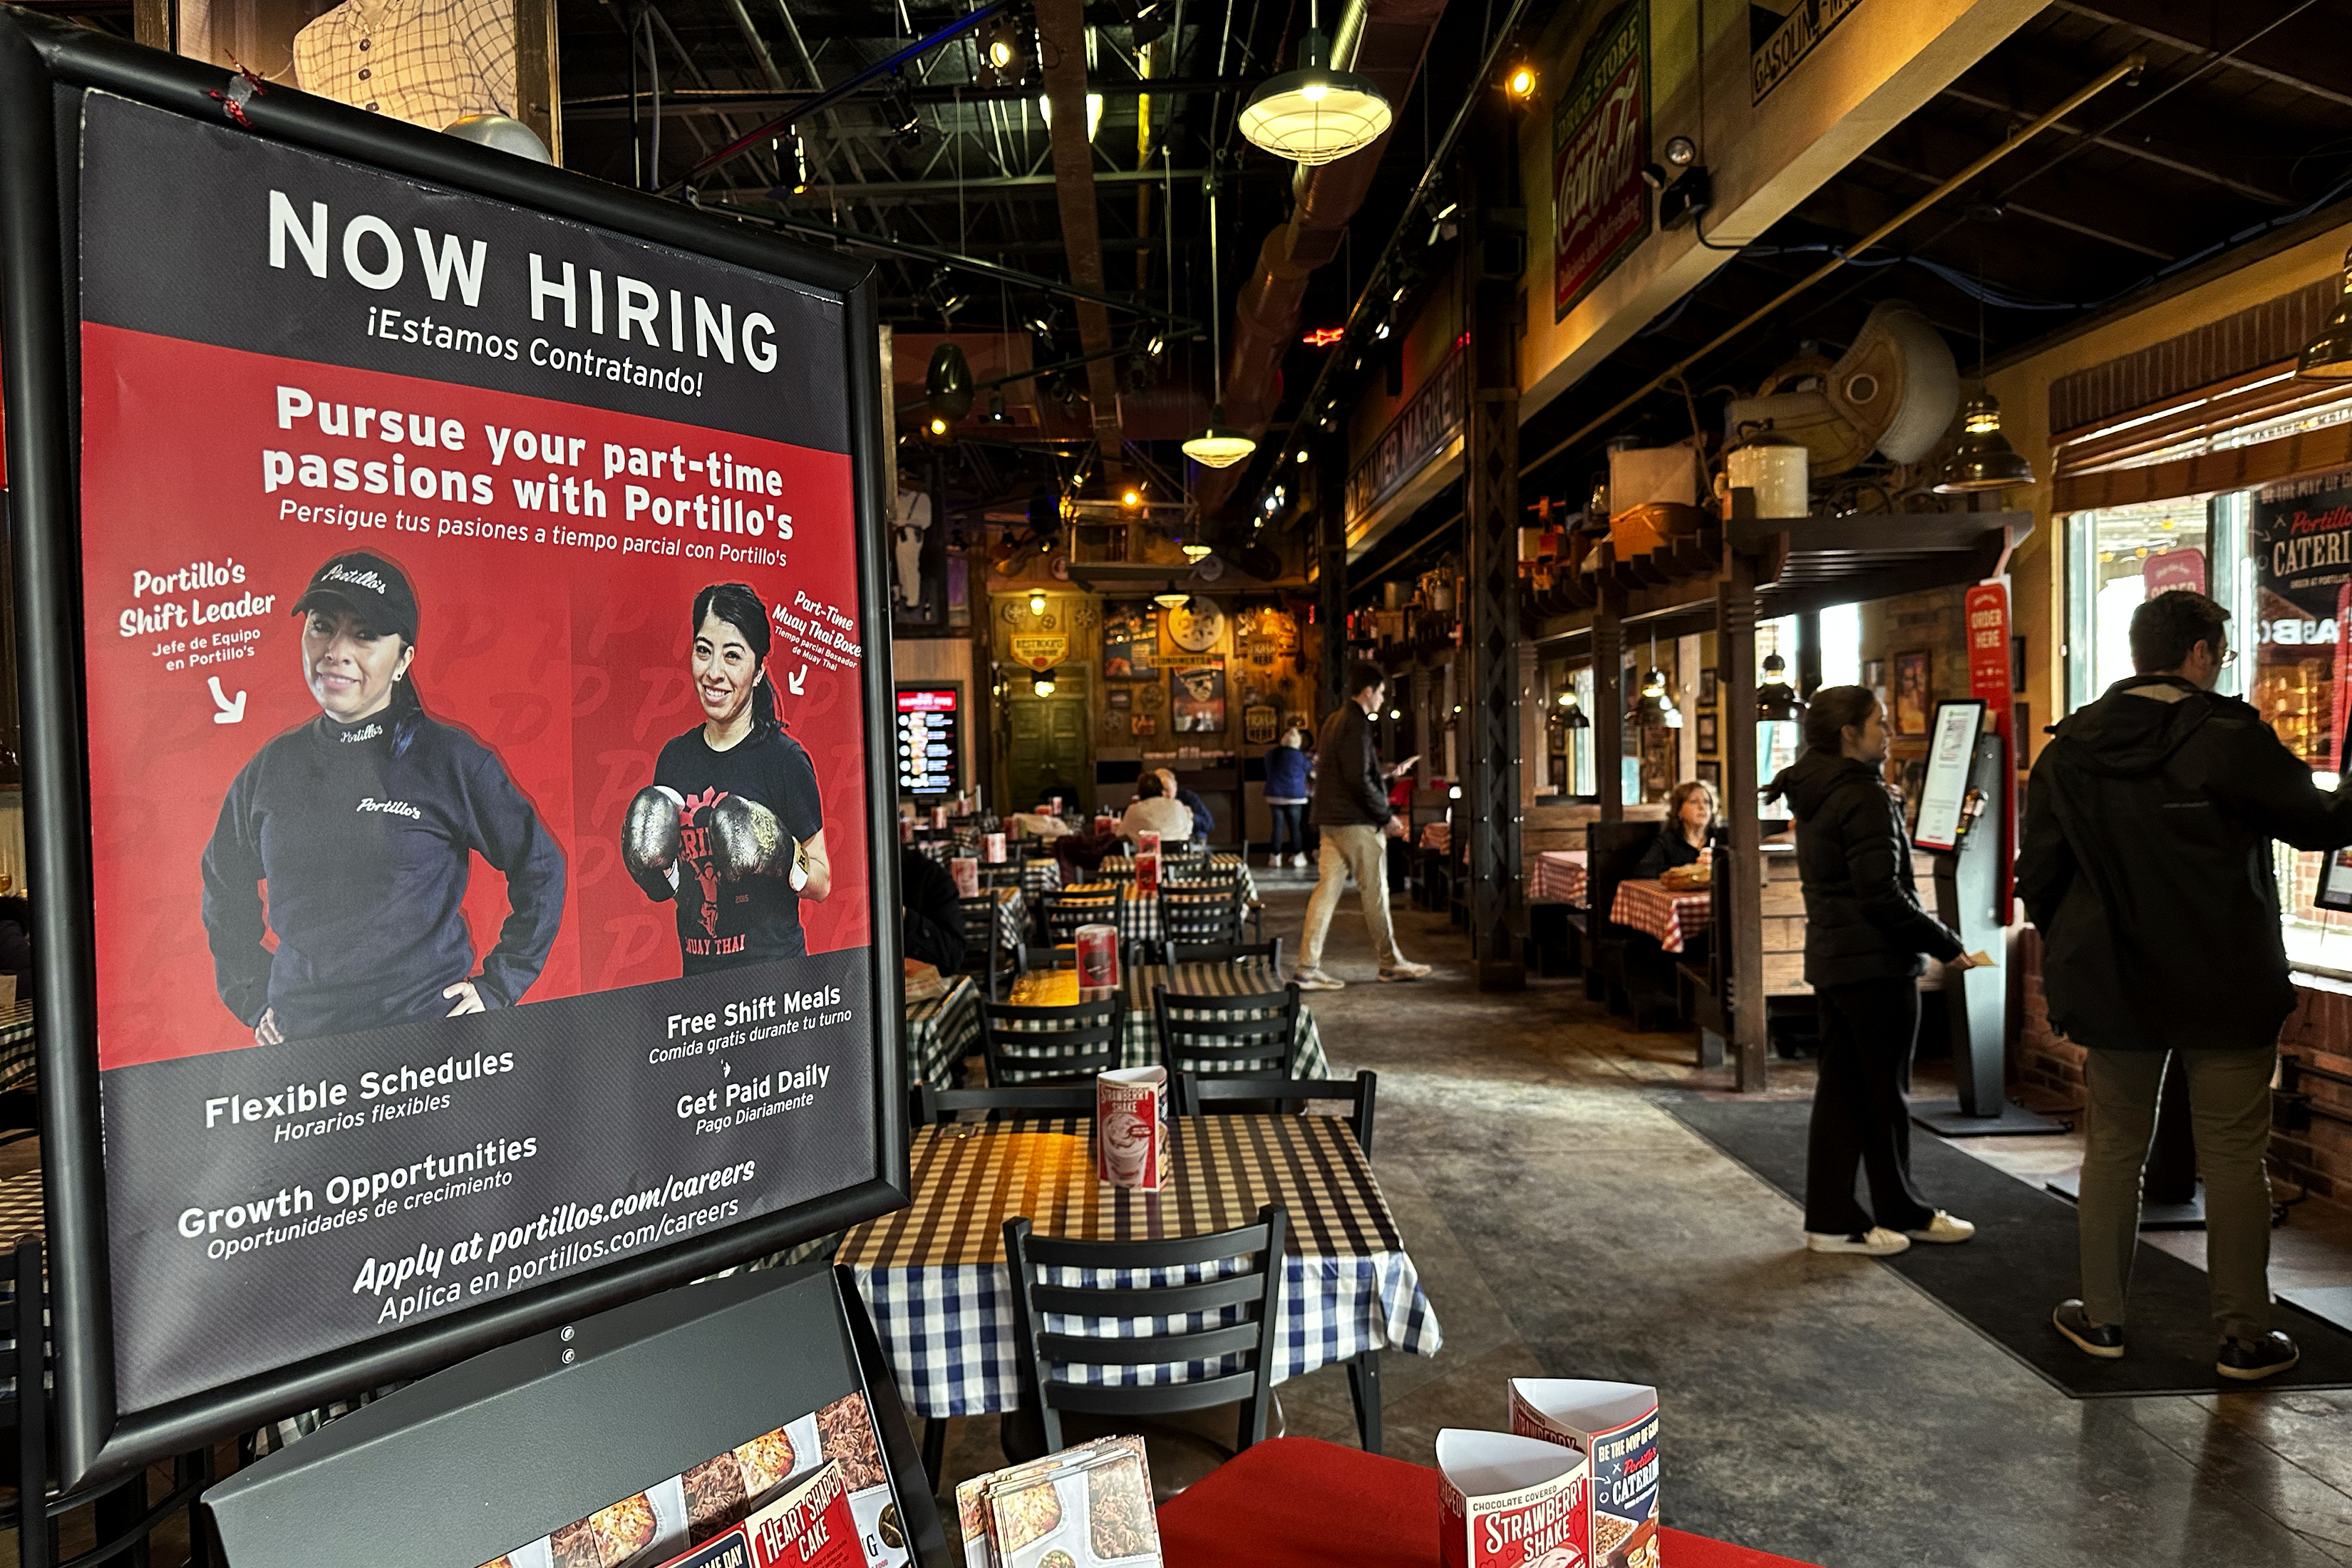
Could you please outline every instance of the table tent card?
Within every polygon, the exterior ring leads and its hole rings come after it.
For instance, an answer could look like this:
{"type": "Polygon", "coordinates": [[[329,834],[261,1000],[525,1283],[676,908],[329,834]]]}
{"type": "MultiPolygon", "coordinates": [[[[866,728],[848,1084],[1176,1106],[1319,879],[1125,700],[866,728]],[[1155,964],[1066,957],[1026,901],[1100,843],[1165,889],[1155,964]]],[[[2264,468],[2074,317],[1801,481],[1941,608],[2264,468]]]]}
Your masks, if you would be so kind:
{"type": "Polygon", "coordinates": [[[1448,1427],[1438,1434],[1434,1453],[1440,1472],[1440,1560],[1444,1568],[1589,1568],[1592,1561],[1587,1467],[1581,1454],[1528,1436],[1448,1427]]]}
{"type": "Polygon", "coordinates": [[[1568,1447],[1587,1458],[1591,1480],[1586,1506],[1591,1516],[1590,1541],[1601,1568],[1658,1568],[1659,1411],[1657,1390],[1648,1385],[1594,1380],[1519,1378],[1509,1382],[1511,1431],[1568,1447]]]}

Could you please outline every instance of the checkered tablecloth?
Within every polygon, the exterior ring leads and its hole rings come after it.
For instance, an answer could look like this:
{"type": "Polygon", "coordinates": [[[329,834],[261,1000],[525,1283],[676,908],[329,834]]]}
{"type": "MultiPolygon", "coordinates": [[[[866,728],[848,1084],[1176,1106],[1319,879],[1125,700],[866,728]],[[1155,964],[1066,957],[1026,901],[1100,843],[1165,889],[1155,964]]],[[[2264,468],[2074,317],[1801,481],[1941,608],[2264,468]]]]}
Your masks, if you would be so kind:
{"type": "Polygon", "coordinates": [[[0,1091],[29,1085],[36,1075],[36,1039],[31,1000],[20,999],[11,1010],[0,1011],[0,1091]]]}
{"type": "Polygon", "coordinates": [[[949,990],[941,995],[908,1003],[905,1009],[905,1051],[908,1086],[926,1083],[934,1087],[951,1087],[962,1059],[981,1048],[980,990],[971,975],[949,976],[949,990]]]}
{"type": "Polygon", "coordinates": [[[1706,931],[1711,921],[1711,894],[1706,888],[1686,892],[1670,892],[1659,881],[1629,879],[1619,883],[1611,911],[1611,920],[1655,937],[1665,952],[1681,952],[1688,939],[1706,931]]]}
{"type": "MultiPolygon", "coordinates": [[[[1281,991],[1286,984],[1272,963],[1254,958],[1234,963],[1139,964],[1129,966],[1121,978],[1126,1005],[1122,1040],[1122,1063],[1128,1067],[1149,1066],[1158,1061],[1154,987],[1164,985],[1171,995],[1218,996],[1258,995],[1281,991]]],[[[1039,971],[1016,980],[1006,1000],[1020,1005],[1069,1005],[1079,1000],[1075,972],[1039,971]]],[[[1293,1077],[1310,1079],[1330,1078],[1331,1070],[1311,1008],[1301,1004],[1289,1070],[1293,1077]]]]}
{"type": "MultiPolygon", "coordinates": [[[[872,1313],[903,1396],[923,1416],[968,1415],[1018,1407],[1020,1399],[1003,1223],[1025,1215],[1041,1236],[1123,1240],[1203,1234],[1252,1225],[1262,1205],[1281,1204],[1289,1213],[1274,1377],[1277,1383],[1369,1351],[1393,1349],[1434,1356],[1443,1334],[1368,1161],[1339,1117],[1181,1117],[1172,1122],[1173,1184],[1158,1194],[1118,1188],[1095,1179],[1090,1121],[965,1123],[917,1130],[911,1152],[913,1199],[909,1206],[852,1231],[839,1249],[872,1313]]],[[[1054,1374],[1129,1384],[1184,1381],[1221,1369],[1056,1365],[1054,1374]]],[[[1151,1270],[1145,1280],[1101,1279],[1099,1284],[1183,1283],[1234,1271],[1239,1261],[1203,1269],[1151,1270]]],[[[1142,1320],[1089,1326],[1093,1331],[1131,1336],[1172,1331],[1174,1323],[1142,1320]]],[[[1073,1321],[1049,1314],[1041,1327],[1047,1332],[1073,1331],[1073,1321]]],[[[1184,1328],[1212,1326],[1196,1316],[1184,1328]]]]}
{"type": "Polygon", "coordinates": [[[1444,853],[1450,848],[1450,823],[1444,821],[1433,821],[1423,825],[1419,831],[1418,843],[1423,848],[1444,853]]]}
{"type": "MultiPolygon", "coordinates": [[[[1244,901],[1247,906],[1261,903],[1259,891],[1244,857],[1236,853],[1223,852],[1209,855],[1207,880],[1236,880],[1240,884],[1244,901]]],[[[1117,856],[1105,858],[1097,874],[1102,880],[1133,883],[1136,863],[1131,856],[1117,856]]],[[[1163,866],[1163,875],[1167,875],[1167,868],[1163,866]]]]}
{"type": "Polygon", "coordinates": [[[1061,874],[1058,861],[1051,858],[1024,859],[1020,865],[1023,889],[1034,897],[1057,890],[1061,888],[1061,874]]]}
{"type": "Polygon", "coordinates": [[[1014,888],[1000,888],[992,890],[998,901],[997,917],[998,940],[1006,952],[1029,940],[1026,895],[1022,889],[1014,888]]]}
{"type": "Polygon", "coordinates": [[[1139,895],[1131,882],[1121,884],[1105,881],[1073,885],[1063,891],[1070,894],[1100,896],[1116,892],[1118,900],[1114,922],[1124,942],[1159,942],[1162,930],[1157,895],[1139,895]]]}
{"type": "Polygon", "coordinates": [[[45,1231],[44,1184],[41,1171],[36,1170],[0,1182],[0,1250],[11,1247],[23,1237],[42,1237],[45,1231]]]}
{"type": "Polygon", "coordinates": [[[1540,852],[1533,858],[1527,895],[1530,903],[1561,903],[1580,906],[1584,903],[1587,879],[1586,852],[1579,850],[1540,852]]]}

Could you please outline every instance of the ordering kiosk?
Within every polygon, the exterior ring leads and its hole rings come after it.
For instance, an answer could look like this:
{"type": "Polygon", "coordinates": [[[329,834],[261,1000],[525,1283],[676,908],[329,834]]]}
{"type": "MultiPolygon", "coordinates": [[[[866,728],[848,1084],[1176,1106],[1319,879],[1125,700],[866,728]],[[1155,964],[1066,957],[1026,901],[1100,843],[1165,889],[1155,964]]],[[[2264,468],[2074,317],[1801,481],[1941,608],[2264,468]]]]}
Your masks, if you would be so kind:
{"type": "MultiPolygon", "coordinates": [[[[1985,807],[2008,783],[2004,742],[1985,726],[1986,704],[1979,699],[1939,702],[1930,727],[1928,755],[1913,841],[1934,856],[1934,907],[1939,918],[1958,933],[1966,952],[2002,954],[2007,922],[2000,895],[2000,844],[1997,823],[1984,816],[1985,807]]],[[[1943,986],[1958,1100],[1912,1102],[1912,1119],[1946,1137],[2063,1132],[2063,1124],[2026,1110],[2006,1099],[2004,1078],[2008,976],[2003,967],[1945,973],[1943,986]]]]}

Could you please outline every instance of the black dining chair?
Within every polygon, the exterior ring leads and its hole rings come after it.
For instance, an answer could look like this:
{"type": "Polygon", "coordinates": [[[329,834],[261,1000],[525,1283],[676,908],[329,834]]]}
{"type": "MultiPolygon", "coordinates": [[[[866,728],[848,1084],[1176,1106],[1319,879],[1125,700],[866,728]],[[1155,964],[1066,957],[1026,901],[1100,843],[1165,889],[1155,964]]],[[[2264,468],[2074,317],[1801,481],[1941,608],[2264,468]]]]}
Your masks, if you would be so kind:
{"type": "Polygon", "coordinates": [[[1167,963],[1171,967],[1192,963],[1236,963],[1253,960],[1265,960],[1279,972],[1282,955],[1282,940],[1279,936],[1262,942],[1243,942],[1196,943],[1170,942],[1167,947],[1167,963]]]}
{"type": "Polygon", "coordinates": [[[1156,1495],[1171,1496],[1223,1461],[1269,1436],[1287,1221],[1285,1208],[1268,1205],[1252,1225],[1221,1233],[1150,1241],[1088,1241],[1036,1236],[1025,1216],[1004,1223],[1004,1253],[1013,1288],[1013,1326],[1023,1405],[1001,1420],[1003,1450],[1014,1463],[1042,1456],[1093,1436],[1142,1430],[1156,1495]],[[1245,1256],[1253,1260],[1245,1270],[1195,1283],[1118,1287],[1051,1283],[1077,1269],[1083,1279],[1166,1277],[1163,1272],[1202,1271],[1245,1256]],[[1174,1368],[1213,1365],[1209,1375],[1138,1384],[1089,1382],[1068,1375],[1070,1368],[1174,1368]],[[1094,1331],[1093,1324],[1138,1320],[1203,1324],[1134,1337],[1094,1331]],[[1217,1440],[1208,1422],[1176,1419],[1235,1405],[1239,1407],[1230,1447],[1217,1440]],[[1048,1315],[1063,1321],[1056,1331],[1045,1327],[1048,1315]]]}
{"type": "Polygon", "coordinates": [[[1124,1067],[1125,996],[1116,995],[1105,1001],[1065,1006],[1022,1006],[989,1001],[981,1003],[982,1039],[990,1086],[1007,1088],[1026,1084],[1090,1080],[1095,1075],[1124,1067]]]}
{"type": "Polygon", "coordinates": [[[1160,894],[1160,940],[1162,946],[1235,943],[1244,941],[1244,913],[1238,884],[1180,883],[1163,884],[1160,894]]]}
{"type": "Polygon", "coordinates": [[[1307,1103],[1337,1101],[1350,1107],[1346,1121],[1366,1159],[1371,1157],[1378,1074],[1360,1069],[1352,1079],[1267,1079],[1180,1072],[1173,1075],[1171,1091],[1171,1113],[1183,1116],[1229,1114],[1304,1113],[1307,1103]]]}
{"type": "Polygon", "coordinates": [[[1118,896],[1114,889],[1097,893],[1062,892],[1049,895],[1045,903],[1045,933],[1056,943],[1073,942],[1078,927],[1093,924],[1118,925],[1118,896]]]}
{"type": "Polygon", "coordinates": [[[1170,993],[1164,985],[1154,986],[1154,1016],[1160,1063],[1173,1072],[1190,1072],[1202,1077],[1236,1075],[1279,1078],[1287,1077],[1293,1060],[1301,1004],[1299,987],[1292,983],[1277,992],[1235,996],[1214,996],[1170,993]]]}
{"type": "Polygon", "coordinates": [[[1012,972],[1012,955],[1003,943],[999,921],[1000,902],[992,891],[984,891],[980,896],[958,900],[965,946],[964,973],[980,978],[986,995],[992,999],[1001,995],[1003,980],[1012,972]]]}
{"type": "Polygon", "coordinates": [[[1083,1116],[1091,1119],[1096,1111],[1096,1089],[1092,1084],[1034,1084],[1011,1087],[961,1089],[917,1085],[910,1092],[910,1125],[947,1125],[958,1121],[965,1112],[981,1112],[984,1121],[1005,1116],[1055,1117],[1083,1116]]]}

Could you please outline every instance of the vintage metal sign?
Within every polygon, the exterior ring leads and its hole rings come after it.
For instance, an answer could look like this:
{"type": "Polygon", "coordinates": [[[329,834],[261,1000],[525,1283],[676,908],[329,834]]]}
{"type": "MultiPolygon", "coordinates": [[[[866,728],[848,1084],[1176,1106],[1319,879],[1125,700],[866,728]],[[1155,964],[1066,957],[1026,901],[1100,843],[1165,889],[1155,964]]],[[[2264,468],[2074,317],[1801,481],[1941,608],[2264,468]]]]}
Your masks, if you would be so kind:
{"type": "MultiPolygon", "coordinates": [[[[1824,37],[1857,8],[1862,0],[1798,0],[1792,9],[1754,40],[1751,49],[1751,102],[1759,102],[1787,79],[1824,37]]],[[[1759,15],[1757,26],[1761,28],[1769,18],[1759,15]]]]}
{"type": "Polygon", "coordinates": [[[1587,51],[1571,85],[1554,109],[1555,320],[1565,316],[1649,234],[1651,226],[1651,195],[1641,173],[1648,159],[1648,7],[1646,0],[1633,0],[1587,51]]]}
{"type": "Polygon", "coordinates": [[[1464,412],[1464,359],[1458,346],[1411,398],[1349,477],[1346,510],[1350,523],[1385,502],[1462,433],[1464,412]]]}

